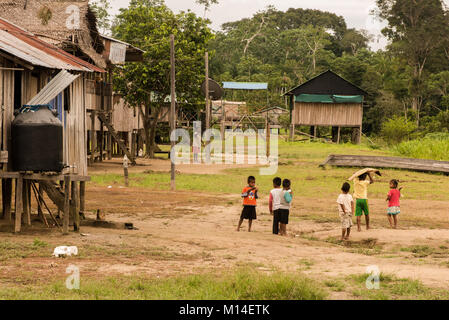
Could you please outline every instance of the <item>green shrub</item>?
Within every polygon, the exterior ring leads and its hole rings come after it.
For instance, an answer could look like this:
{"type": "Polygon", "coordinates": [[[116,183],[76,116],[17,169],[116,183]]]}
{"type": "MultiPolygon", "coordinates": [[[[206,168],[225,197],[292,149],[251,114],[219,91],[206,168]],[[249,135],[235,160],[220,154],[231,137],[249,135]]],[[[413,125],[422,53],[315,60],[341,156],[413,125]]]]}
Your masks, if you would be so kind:
{"type": "Polygon", "coordinates": [[[435,133],[433,134],[429,134],[424,138],[400,143],[392,149],[397,153],[397,154],[408,157],[420,159],[427,159],[436,160],[449,161],[449,133],[435,133]]]}
{"type": "Polygon", "coordinates": [[[391,145],[400,143],[405,140],[409,140],[413,132],[417,131],[417,125],[403,117],[394,116],[394,117],[386,121],[382,125],[381,135],[387,143],[391,145]]]}

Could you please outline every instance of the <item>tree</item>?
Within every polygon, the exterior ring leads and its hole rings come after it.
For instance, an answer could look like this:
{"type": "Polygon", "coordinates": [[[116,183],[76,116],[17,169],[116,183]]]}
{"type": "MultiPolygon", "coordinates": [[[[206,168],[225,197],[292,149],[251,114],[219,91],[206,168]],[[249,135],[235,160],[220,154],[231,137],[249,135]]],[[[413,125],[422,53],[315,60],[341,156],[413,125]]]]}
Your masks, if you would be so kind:
{"type": "Polygon", "coordinates": [[[218,0],[195,0],[196,3],[204,6],[204,14],[203,18],[206,18],[206,15],[210,8],[213,4],[217,4],[219,3],[218,0]]]}
{"type": "Polygon", "coordinates": [[[399,55],[412,69],[412,76],[410,85],[410,89],[412,100],[412,108],[418,115],[417,121],[419,122],[419,113],[423,104],[424,78],[425,67],[430,58],[445,41],[449,30],[447,13],[441,0],[375,0],[379,9],[378,14],[380,18],[387,20],[388,26],[382,31],[392,42],[390,49],[399,55]]]}
{"type": "Polygon", "coordinates": [[[108,33],[110,31],[111,27],[111,18],[109,12],[111,8],[111,7],[108,0],[94,0],[96,1],[89,3],[90,7],[94,12],[97,18],[97,22],[99,30],[104,34],[108,33]]]}
{"type": "Polygon", "coordinates": [[[130,63],[115,70],[114,87],[130,106],[137,107],[144,123],[146,148],[146,155],[153,158],[156,147],[155,139],[157,124],[163,116],[162,112],[166,103],[166,99],[170,94],[170,46],[169,38],[171,34],[175,34],[176,56],[177,104],[197,107],[203,100],[200,89],[200,85],[204,80],[204,56],[208,42],[212,39],[213,35],[207,25],[207,21],[198,17],[192,12],[182,12],[176,15],[166,6],[162,0],[132,0],[128,8],[122,9],[116,19],[113,31],[114,37],[132,44],[144,50],[144,61],[140,63],[130,63]]]}

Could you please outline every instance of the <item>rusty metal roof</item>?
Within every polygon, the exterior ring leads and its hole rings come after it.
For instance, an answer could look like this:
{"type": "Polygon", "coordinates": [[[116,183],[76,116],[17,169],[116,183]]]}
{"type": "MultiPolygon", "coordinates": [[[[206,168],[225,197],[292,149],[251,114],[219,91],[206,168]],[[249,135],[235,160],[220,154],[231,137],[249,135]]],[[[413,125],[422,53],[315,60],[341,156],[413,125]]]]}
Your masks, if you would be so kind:
{"type": "Polygon", "coordinates": [[[5,20],[0,18],[0,50],[34,66],[38,66],[53,69],[90,72],[106,72],[106,71],[93,65],[58,48],[41,40],[33,34],[5,20]]]}

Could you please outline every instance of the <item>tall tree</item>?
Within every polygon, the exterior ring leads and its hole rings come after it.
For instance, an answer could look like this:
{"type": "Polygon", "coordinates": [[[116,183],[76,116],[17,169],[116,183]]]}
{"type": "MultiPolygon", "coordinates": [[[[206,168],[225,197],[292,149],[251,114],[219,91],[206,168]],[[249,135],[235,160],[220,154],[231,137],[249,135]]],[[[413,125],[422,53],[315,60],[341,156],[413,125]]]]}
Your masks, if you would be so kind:
{"type": "Polygon", "coordinates": [[[388,26],[382,31],[392,42],[389,48],[397,53],[412,69],[412,77],[410,85],[410,90],[412,101],[412,108],[418,115],[417,120],[419,123],[419,113],[423,104],[424,94],[425,88],[424,84],[425,68],[430,58],[443,44],[449,32],[448,17],[443,4],[441,0],[376,0],[379,17],[388,21],[388,26]]]}
{"type": "Polygon", "coordinates": [[[199,105],[203,99],[199,88],[204,78],[204,55],[208,42],[212,39],[213,35],[207,25],[207,21],[198,17],[192,12],[182,12],[176,15],[166,6],[162,0],[132,0],[128,8],[122,9],[117,17],[113,31],[115,37],[141,48],[145,51],[144,56],[144,61],[140,63],[130,63],[116,70],[114,80],[115,90],[122,95],[125,100],[130,106],[137,107],[144,121],[146,148],[146,155],[154,158],[156,128],[163,115],[163,110],[166,105],[166,99],[170,94],[170,45],[169,38],[171,34],[175,34],[176,56],[176,71],[177,105],[199,105]]]}
{"type": "Polygon", "coordinates": [[[94,11],[97,18],[97,22],[99,30],[104,34],[106,34],[110,31],[111,27],[111,17],[109,12],[110,12],[111,7],[108,0],[95,0],[89,4],[92,10],[94,11]]]}
{"type": "Polygon", "coordinates": [[[204,6],[204,14],[203,18],[206,18],[207,13],[210,9],[213,4],[217,4],[220,2],[217,0],[195,0],[196,3],[204,6]]]}

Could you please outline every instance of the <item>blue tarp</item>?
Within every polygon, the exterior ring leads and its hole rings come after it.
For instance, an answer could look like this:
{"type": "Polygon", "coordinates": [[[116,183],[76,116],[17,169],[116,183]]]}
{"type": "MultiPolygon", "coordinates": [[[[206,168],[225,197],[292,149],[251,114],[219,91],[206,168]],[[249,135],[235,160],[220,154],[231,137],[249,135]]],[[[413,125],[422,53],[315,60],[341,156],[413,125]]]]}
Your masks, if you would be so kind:
{"type": "Polygon", "coordinates": [[[223,88],[226,89],[245,90],[267,90],[268,88],[268,83],[255,83],[237,82],[223,82],[223,88]]]}
{"type": "Polygon", "coordinates": [[[348,103],[362,103],[363,101],[363,96],[353,96],[331,95],[325,95],[305,94],[301,94],[297,96],[296,97],[296,102],[311,103],[327,103],[331,104],[348,103]]]}

